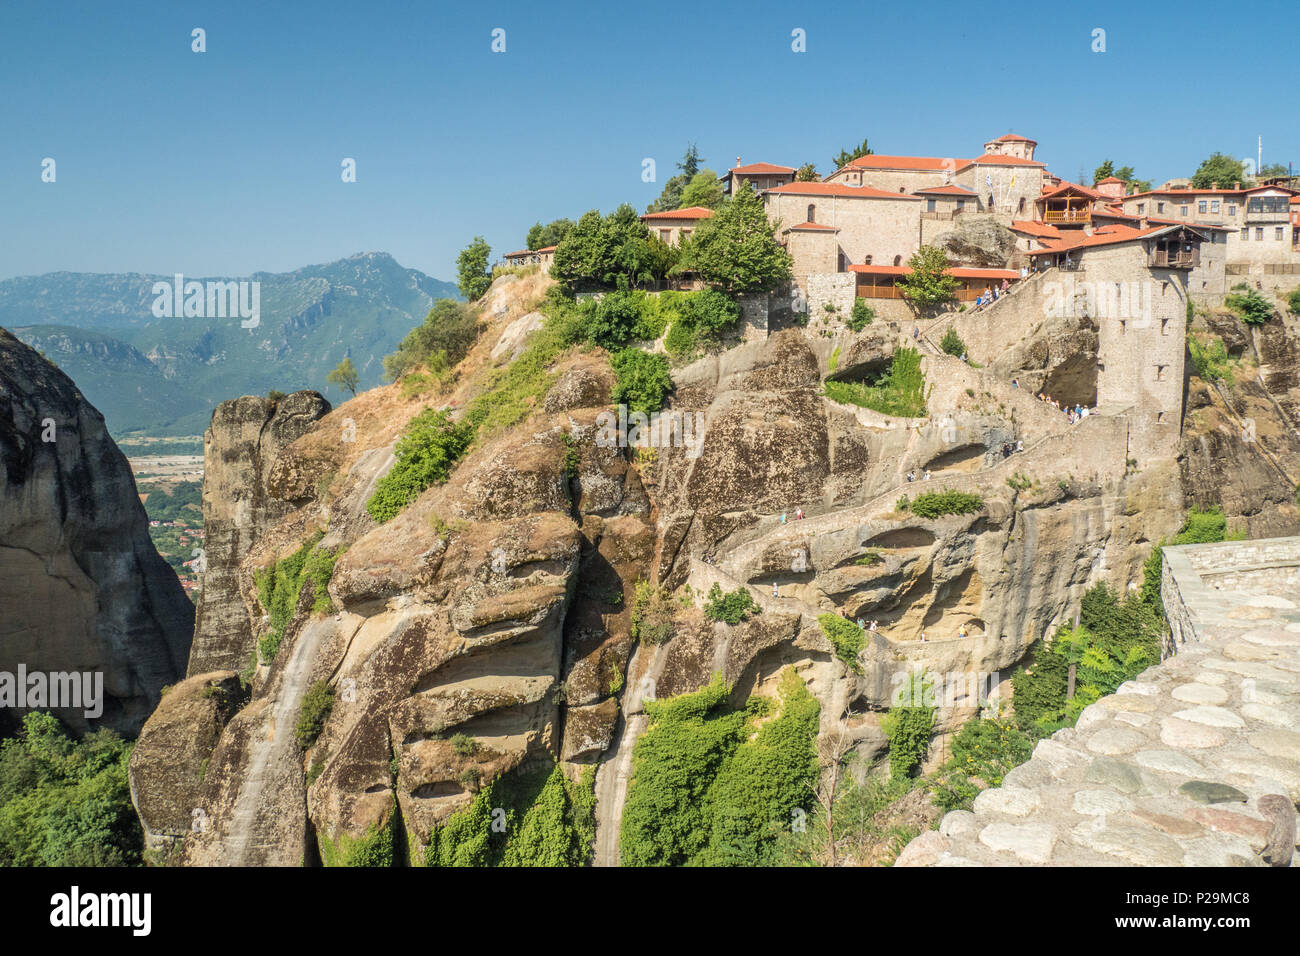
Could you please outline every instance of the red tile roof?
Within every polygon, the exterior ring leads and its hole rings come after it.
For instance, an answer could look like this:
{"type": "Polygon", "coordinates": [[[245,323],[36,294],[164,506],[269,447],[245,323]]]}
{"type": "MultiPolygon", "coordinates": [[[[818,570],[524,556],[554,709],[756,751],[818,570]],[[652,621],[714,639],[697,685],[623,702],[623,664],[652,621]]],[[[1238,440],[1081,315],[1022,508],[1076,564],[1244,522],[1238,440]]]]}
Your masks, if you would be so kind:
{"type": "Polygon", "coordinates": [[[932,194],[967,196],[977,196],[975,192],[966,187],[955,184],[947,184],[939,186],[915,190],[914,193],[919,195],[932,194]]]}
{"type": "Polygon", "coordinates": [[[947,169],[955,169],[970,161],[962,159],[930,157],[904,156],[870,154],[851,160],[847,167],[862,169],[940,170],[947,169]]]}
{"type": "Polygon", "coordinates": [[[550,245],[536,250],[539,254],[541,253],[554,252],[558,247],[558,245],[550,245]]]}
{"type": "Polygon", "coordinates": [[[649,219],[658,220],[694,220],[710,218],[714,215],[714,211],[706,207],[693,206],[675,210],[644,214],[640,217],[643,221],[649,219]]]}
{"type": "Polygon", "coordinates": [[[836,182],[795,182],[764,190],[765,193],[800,195],[819,195],[840,196],[848,198],[868,198],[919,201],[919,197],[862,186],[853,186],[836,182]]]}
{"type": "Polygon", "coordinates": [[[526,249],[508,253],[505,254],[504,258],[510,258],[534,254],[532,250],[526,249]]]}
{"type": "Polygon", "coordinates": [[[738,174],[780,174],[795,173],[795,168],[761,162],[734,167],[727,172],[738,174]]]}
{"type": "Polygon", "coordinates": [[[1101,199],[1106,198],[1103,194],[1092,189],[1063,180],[1059,185],[1050,190],[1045,190],[1035,201],[1042,201],[1053,197],[1059,194],[1072,191],[1080,193],[1092,199],[1101,199]]]}
{"type": "Polygon", "coordinates": [[[1009,225],[1012,230],[1036,237],[1058,239],[1064,238],[1063,234],[1054,226],[1044,223],[1033,221],[1014,221],[1009,225]]]}
{"type": "Polygon", "coordinates": [[[1098,181],[1095,185],[1099,185],[1105,183],[1117,183],[1124,184],[1125,180],[1112,176],[1111,176],[1098,181]]]}
{"type": "Polygon", "coordinates": [[[997,138],[994,142],[1025,142],[1037,145],[1037,141],[1031,139],[1020,135],[1008,133],[997,138]]]}
{"type": "Polygon", "coordinates": [[[787,227],[781,231],[785,232],[797,230],[804,231],[820,231],[839,232],[838,227],[833,227],[826,225],[813,222],[806,222],[798,225],[787,227]]]}
{"type": "Polygon", "coordinates": [[[1232,197],[1239,197],[1262,190],[1277,189],[1296,194],[1296,190],[1281,186],[1258,186],[1240,190],[1228,189],[1162,189],[1141,193],[1137,193],[1124,197],[1126,200],[1150,196],[1189,197],[1201,195],[1222,195],[1232,197]]]}
{"type": "MultiPolygon", "coordinates": [[[[1099,246],[1126,243],[1137,239],[1144,238],[1170,231],[1176,226],[1172,225],[1159,225],[1145,229],[1136,229],[1123,225],[1116,224],[1106,226],[1098,230],[1092,235],[1053,244],[1049,247],[1028,252],[1029,256],[1036,256],[1066,252],[1099,246]]],[[[1176,223],[1180,227],[1191,227],[1186,223],[1176,223]]]]}

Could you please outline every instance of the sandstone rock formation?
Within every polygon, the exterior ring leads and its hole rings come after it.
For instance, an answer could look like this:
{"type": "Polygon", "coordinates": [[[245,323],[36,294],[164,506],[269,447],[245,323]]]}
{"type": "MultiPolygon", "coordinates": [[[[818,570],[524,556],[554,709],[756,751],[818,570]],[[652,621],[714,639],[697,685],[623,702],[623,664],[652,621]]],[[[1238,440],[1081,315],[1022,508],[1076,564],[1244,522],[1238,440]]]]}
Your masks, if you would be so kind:
{"type": "Polygon", "coordinates": [[[103,419],[61,371],[6,331],[0,330],[0,603],[0,671],[15,672],[21,663],[30,671],[90,671],[103,673],[104,713],[89,724],[82,709],[55,710],[72,729],[83,732],[92,724],[134,735],[158,702],[161,688],[183,675],[190,644],[194,611],[177,578],[155,550],[128,463],[107,432],[103,419]]]}

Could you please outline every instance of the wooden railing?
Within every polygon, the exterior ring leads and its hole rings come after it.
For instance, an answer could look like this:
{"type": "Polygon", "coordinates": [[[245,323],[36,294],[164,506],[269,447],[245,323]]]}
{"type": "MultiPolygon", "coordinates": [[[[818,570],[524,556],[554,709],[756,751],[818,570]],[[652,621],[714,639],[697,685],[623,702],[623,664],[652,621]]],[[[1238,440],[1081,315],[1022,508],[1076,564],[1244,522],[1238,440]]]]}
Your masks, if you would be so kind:
{"type": "Polygon", "coordinates": [[[1150,265],[1154,267],[1167,268],[1190,269],[1196,266],[1196,253],[1186,251],[1178,252],[1157,251],[1151,252],[1150,265]]]}
{"type": "Polygon", "coordinates": [[[1091,211],[1086,209],[1076,210],[1049,210],[1045,212],[1043,221],[1047,223],[1074,222],[1086,222],[1090,220],[1091,211]]]}

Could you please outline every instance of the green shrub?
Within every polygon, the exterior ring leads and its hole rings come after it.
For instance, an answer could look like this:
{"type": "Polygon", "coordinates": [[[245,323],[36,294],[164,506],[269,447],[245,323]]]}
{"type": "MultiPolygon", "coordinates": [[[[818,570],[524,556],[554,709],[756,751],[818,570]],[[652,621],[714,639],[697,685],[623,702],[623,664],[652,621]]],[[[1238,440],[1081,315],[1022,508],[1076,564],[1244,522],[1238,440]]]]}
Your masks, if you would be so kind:
{"type": "Polygon", "coordinates": [[[611,365],[618,379],[611,396],[614,404],[625,404],[630,411],[649,414],[657,411],[662,407],[665,396],[672,390],[673,386],[666,358],[662,355],[629,348],[615,353],[611,359],[611,365]]]}
{"type": "Polygon", "coordinates": [[[855,332],[860,332],[875,319],[875,312],[862,297],[855,297],[851,312],[846,321],[848,328],[855,332]]]}
{"type": "Polygon", "coordinates": [[[1263,325],[1273,317],[1274,311],[1271,302],[1258,292],[1249,288],[1243,283],[1234,287],[1235,291],[1225,296],[1224,304],[1234,312],[1245,322],[1250,325],[1263,325]]]}
{"type": "Polygon", "coordinates": [[[935,803],[946,811],[958,809],[971,810],[975,798],[982,789],[1001,786],[1007,772],[1031,758],[1035,740],[1019,729],[1013,721],[977,716],[962,726],[951,742],[951,755],[930,785],[935,803]]]}
{"type": "Polygon", "coordinates": [[[924,376],[921,370],[921,355],[916,349],[902,348],[896,351],[887,371],[872,384],[828,380],[825,384],[825,395],[836,401],[868,408],[887,415],[903,417],[924,417],[926,413],[924,393],[924,376]]]}
{"type": "Polygon", "coordinates": [[[671,599],[663,590],[647,581],[642,580],[636,583],[630,619],[632,637],[646,644],[655,645],[663,643],[670,639],[674,632],[674,624],[673,620],[675,608],[671,599]]]}
{"type": "Polygon", "coordinates": [[[665,350],[676,360],[681,360],[693,355],[697,349],[697,342],[694,328],[683,319],[673,322],[664,341],[665,350]]]}
{"type": "Polygon", "coordinates": [[[311,613],[326,613],[333,609],[327,589],[336,561],[345,548],[317,549],[324,532],[317,532],[292,555],[277,562],[269,568],[256,572],[254,578],[260,603],[270,618],[268,631],[259,641],[259,652],[263,661],[273,660],[286,631],[296,612],[303,586],[312,587],[311,613]]]}
{"type": "Polygon", "coordinates": [[[1207,342],[1202,343],[1200,339],[1189,330],[1187,337],[1188,351],[1197,375],[1205,381],[1221,380],[1226,381],[1231,380],[1233,362],[1223,341],[1218,336],[1210,336],[1207,342]]]}
{"type": "Polygon", "coordinates": [[[950,326],[942,337],[941,344],[942,351],[951,356],[958,357],[965,355],[967,350],[964,342],[958,333],[950,326]]]}
{"type": "Polygon", "coordinates": [[[0,741],[0,866],[98,867],[139,865],[143,836],[131,802],[127,771],[132,745],[109,729],[93,730],[77,741],[69,736],[56,717],[48,713],[31,712],[24,714],[16,736],[0,741]]]}
{"type": "Polygon", "coordinates": [[[919,495],[911,502],[910,511],[919,517],[932,519],[946,515],[968,514],[979,511],[983,506],[982,498],[978,495],[952,490],[927,493],[919,495]]]}
{"type": "Polygon", "coordinates": [[[929,692],[929,686],[924,676],[913,674],[909,676],[907,703],[891,707],[881,721],[881,727],[889,742],[890,776],[900,779],[912,776],[927,754],[933,729],[934,717],[934,707],[925,705],[929,692]]]}
{"type": "Polygon", "coordinates": [[[478,752],[479,746],[478,742],[472,737],[464,733],[456,733],[450,739],[453,750],[457,755],[464,757],[472,756],[478,752]]]}
{"type": "Polygon", "coordinates": [[[846,664],[856,673],[862,673],[862,668],[858,658],[866,643],[865,631],[852,622],[837,614],[825,613],[818,616],[817,621],[822,631],[833,646],[837,657],[846,664]]]}
{"type": "Polygon", "coordinates": [[[304,695],[295,730],[295,738],[300,748],[307,751],[316,741],[331,713],[334,703],[334,689],[323,679],[312,684],[304,695]]]}
{"type": "Polygon", "coordinates": [[[712,621],[723,621],[734,626],[752,614],[759,614],[761,610],[747,588],[739,588],[724,595],[720,585],[715,582],[708,593],[708,599],[704,607],[704,614],[712,621]]]}
{"type": "Polygon", "coordinates": [[[696,335],[711,339],[716,339],[736,325],[741,315],[741,308],[735,300],[720,291],[711,289],[692,293],[682,298],[682,316],[695,330],[696,335]]]}
{"type": "Polygon", "coordinates": [[[318,844],[323,864],[328,867],[393,867],[397,861],[397,836],[395,830],[396,804],[382,824],[372,824],[361,837],[353,838],[343,833],[336,842],[318,832],[318,844]]]}
{"type": "Polygon", "coordinates": [[[418,365],[426,365],[435,376],[441,376],[464,357],[473,345],[479,333],[478,315],[473,307],[453,299],[439,299],[434,304],[422,323],[405,336],[396,351],[383,359],[384,374],[391,380],[396,380],[418,365]]]}
{"type": "Polygon", "coordinates": [[[396,463],[378,483],[374,493],[367,502],[367,512],[381,524],[391,519],[430,485],[446,481],[454,465],[467,449],[474,436],[474,427],[467,423],[454,423],[444,411],[426,408],[411,421],[395,449],[396,463]]]}
{"type": "Polygon", "coordinates": [[[1288,293],[1288,305],[1289,311],[1300,316],[1300,287],[1288,293]]]}

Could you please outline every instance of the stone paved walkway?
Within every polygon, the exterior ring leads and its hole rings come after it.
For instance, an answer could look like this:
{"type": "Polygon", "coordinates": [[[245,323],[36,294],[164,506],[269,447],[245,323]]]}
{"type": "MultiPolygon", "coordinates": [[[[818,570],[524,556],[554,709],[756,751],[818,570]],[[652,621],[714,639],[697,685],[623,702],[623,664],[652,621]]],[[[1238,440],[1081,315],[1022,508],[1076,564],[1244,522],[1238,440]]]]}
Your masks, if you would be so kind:
{"type": "MultiPolygon", "coordinates": [[[[1300,609],[1295,601],[1266,595],[1238,602],[1181,651],[1084,710],[1075,726],[1040,742],[1029,761],[1008,773],[1001,787],[981,792],[973,810],[947,813],[939,829],[920,835],[905,848],[896,866],[1042,865],[1063,866],[1269,866],[1261,854],[1269,845],[1272,860],[1280,843],[1289,851],[1295,842],[1295,805],[1300,799],[1300,609]]],[[[1300,866],[1300,854],[1286,853],[1292,866],[1300,866]]]]}

